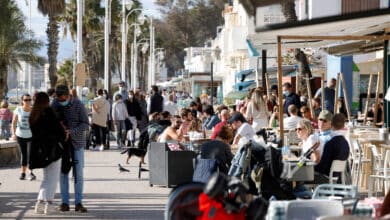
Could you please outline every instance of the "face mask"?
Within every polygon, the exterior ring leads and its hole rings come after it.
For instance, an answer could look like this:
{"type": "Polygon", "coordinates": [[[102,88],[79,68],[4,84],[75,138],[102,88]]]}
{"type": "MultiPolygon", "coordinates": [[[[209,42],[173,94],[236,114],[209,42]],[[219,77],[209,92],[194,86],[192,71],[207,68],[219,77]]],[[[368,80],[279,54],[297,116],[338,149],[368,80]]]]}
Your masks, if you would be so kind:
{"type": "Polygon", "coordinates": [[[289,91],[285,91],[284,90],[283,95],[288,96],[290,94],[289,91]]]}
{"type": "Polygon", "coordinates": [[[59,102],[59,104],[63,106],[67,106],[69,104],[69,100],[65,100],[67,101],[59,102]]]}

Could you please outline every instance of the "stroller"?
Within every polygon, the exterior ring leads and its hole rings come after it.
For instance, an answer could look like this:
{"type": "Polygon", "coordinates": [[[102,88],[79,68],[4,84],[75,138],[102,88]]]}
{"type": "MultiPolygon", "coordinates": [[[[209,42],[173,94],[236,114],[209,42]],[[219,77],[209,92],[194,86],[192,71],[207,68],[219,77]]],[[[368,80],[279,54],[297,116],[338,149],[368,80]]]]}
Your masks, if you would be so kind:
{"type": "MultiPolygon", "coordinates": [[[[195,219],[202,215],[201,208],[204,213],[210,211],[207,207],[201,207],[200,204],[214,204],[218,207],[223,207],[228,213],[242,213],[232,219],[249,219],[263,219],[266,214],[267,201],[272,197],[278,200],[292,200],[296,198],[293,193],[291,184],[281,179],[280,176],[283,170],[283,164],[280,150],[270,147],[261,146],[255,142],[250,141],[239,150],[232,162],[229,172],[229,178],[220,173],[215,174],[210,178],[205,187],[203,193],[207,195],[202,197],[202,186],[198,183],[192,183],[180,186],[172,191],[169,198],[165,213],[165,219],[195,219]],[[249,193],[256,197],[248,206],[246,198],[249,193]],[[239,212],[243,210],[244,213],[239,212]]],[[[230,219],[222,213],[224,219],[230,219]]],[[[220,211],[223,210],[216,208],[220,211]]]]}

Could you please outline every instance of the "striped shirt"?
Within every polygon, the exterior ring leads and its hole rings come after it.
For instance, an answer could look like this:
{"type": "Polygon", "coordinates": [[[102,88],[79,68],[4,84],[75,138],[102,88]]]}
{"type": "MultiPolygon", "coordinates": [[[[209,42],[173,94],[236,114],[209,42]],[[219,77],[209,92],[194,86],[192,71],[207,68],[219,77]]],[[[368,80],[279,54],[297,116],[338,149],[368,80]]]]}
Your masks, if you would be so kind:
{"type": "Polygon", "coordinates": [[[70,131],[70,135],[74,149],[83,149],[86,145],[86,133],[85,133],[89,126],[89,122],[86,110],[84,106],[80,100],[76,98],[71,97],[68,105],[64,107],[60,105],[56,98],[53,100],[52,105],[58,115],[65,126],[70,131]],[[63,114],[61,115],[62,110],[63,114]]]}

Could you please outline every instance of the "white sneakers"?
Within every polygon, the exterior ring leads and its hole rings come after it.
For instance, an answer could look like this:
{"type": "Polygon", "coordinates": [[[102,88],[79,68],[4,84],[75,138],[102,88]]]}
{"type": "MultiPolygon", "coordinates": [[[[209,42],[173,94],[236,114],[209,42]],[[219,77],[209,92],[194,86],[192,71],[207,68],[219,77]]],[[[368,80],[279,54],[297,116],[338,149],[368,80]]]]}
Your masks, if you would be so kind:
{"type": "Polygon", "coordinates": [[[90,150],[92,151],[103,151],[104,149],[104,145],[99,145],[101,146],[95,146],[95,147],[90,150]]]}
{"type": "Polygon", "coordinates": [[[56,209],[53,203],[51,202],[45,202],[41,200],[39,200],[38,202],[37,200],[34,211],[37,214],[45,214],[47,215],[52,214],[56,212],[56,209]]]}
{"type": "Polygon", "coordinates": [[[38,214],[44,214],[45,205],[44,201],[40,200],[38,200],[35,205],[35,207],[34,212],[38,214]]]}
{"type": "Polygon", "coordinates": [[[103,151],[104,150],[104,146],[102,145],[100,145],[99,150],[99,151],[103,151]]]}

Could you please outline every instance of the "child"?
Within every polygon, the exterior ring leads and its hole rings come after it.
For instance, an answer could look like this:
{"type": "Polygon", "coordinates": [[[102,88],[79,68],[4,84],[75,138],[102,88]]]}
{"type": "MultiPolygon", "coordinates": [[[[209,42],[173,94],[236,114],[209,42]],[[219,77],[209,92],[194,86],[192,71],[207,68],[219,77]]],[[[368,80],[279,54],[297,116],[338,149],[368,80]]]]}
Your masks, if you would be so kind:
{"type": "Polygon", "coordinates": [[[12,113],[9,109],[8,106],[8,102],[4,101],[1,102],[0,115],[0,136],[6,140],[9,140],[10,136],[11,138],[10,128],[10,124],[12,120],[12,113]]]}

